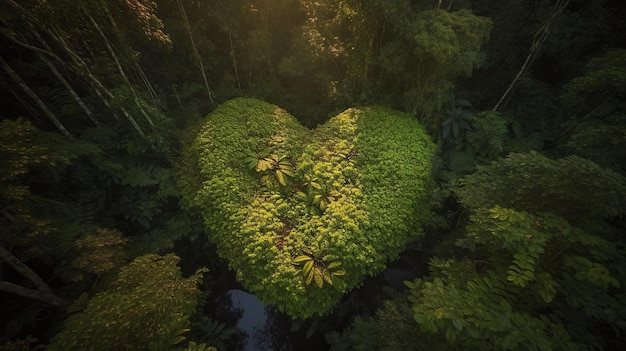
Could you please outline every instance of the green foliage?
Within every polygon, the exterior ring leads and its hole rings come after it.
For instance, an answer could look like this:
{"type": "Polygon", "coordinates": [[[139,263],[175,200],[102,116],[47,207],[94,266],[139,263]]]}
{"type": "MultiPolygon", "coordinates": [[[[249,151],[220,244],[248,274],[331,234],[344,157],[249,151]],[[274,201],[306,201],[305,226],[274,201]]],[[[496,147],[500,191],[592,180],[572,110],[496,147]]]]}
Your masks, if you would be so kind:
{"type": "MultiPolygon", "coordinates": [[[[97,145],[80,140],[69,140],[61,135],[42,131],[29,122],[19,119],[14,121],[8,120],[2,121],[0,127],[0,209],[0,241],[25,263],[35,265],[39,263],[55,269],[55,275],[67,283],[81,279],[81,274],[70,264],[74,254],[75,240],[86,234],[96,230],[95,226],[80,219],[87,212],[72,202],[63,202],[65,194],[60,194],[50,190],[66,180],[64,174],[78,161],[86,157],[99,155],[102,151],[97,145]]],[[[97,254],[95,249],[92,253],[97,254]]]]}
{"type": "Polygon", "coordinates": [[[496,206],[490,209],[478,209],[471,217],[465,236],[457,241],[457,245],[466,250],[468,259],[430,259],[430,275],[406,283],[410,296],[387,302],[374,319],[366,322],[358,320],[340,338],[336,335],[331,340],[334,344],[332,350],[398,349],[417,350],[605,350],[605,337],[619,339],[626,328],[626,302],[620,282],[625,278],[620,266],[626,256],[623,245],[605,238],[602,232],[592,232],[574,226],[563,218],[548,213],[535,214],[496,206]],[[385,332],[383,328],[393,328],[401,331],[399,335],[385,332]],[[615,328],[613,333],[602,332],[607,324],[615,328]],[[404,340],[412,340],[412,345],[401,346],[404,340]],[[406,312],[409,305],[412,312],[406,312]]]}
{"type": "Polygon", "coordinates": [[[623,215],[626,208],[626,179],[613,171],[603,168],[588,160],[575,156],[569,156],[555,161],[535,152],[526,154],[514,154],[485,166],[479,166],[477,172],[463,179],[457,191],[462,204],[470,208],[489,208],[497,204],[502,206],[524,211],[543,212],[552,212],[571,220],[598,217],[602,218],[623,215]]]}
{"type": "Polygon", "coordinates": [[[413,49],[411,60],[405,63],[417,68],[413,76],[413,83],[407,96],[414,96],[414,107],[426,118],[432,118],[433,113],[438,111],[439,107],[443,104],[453,85],[453,80],[460,76],[469,76],[474,69],[482,64],[483,58],[481,47],[488,38],[491,27],[491,21],[487,18],[476,16],[467,9],[451,12],[440,9],[421,11],[416,15],[412,24],[409,28],[410,38],[409,42],[413,49]]]}
{"type": "Polygon", "coordinates": [[[581,76],[573,79],[565,86],[566,92],[563,98],[567,113],[573,116],[564,124],[568,128],[569,138],[566,147],[581,156],[622,173],[626,170],[625,160],[626,120],[626,86],[624,82],[626,78],[626,50],[612,50],[599,57],[592,59],[586,66],[585,73],[581,76]]]}
{"type": "Polygon", "coordinates": [[[592,332],[607,322],[622,331],[626,326],[626,320],[618,316],[626,310],[623,299],[617,291],[622,274],[617,269],[613,262],[622,260],[625,252],[600,236],[573,226],[562,218],[551,214],[531,214],[497,206],[490,209],[479,209],[471,218],[472,222],[467,228],[467,235],[456,243],[476,256],[473,261],[435,260],[431,262],[432,274],[426,279],[420,279],[408,284],[411,289],[415,318],[423,332],[439,334],[442,340],[462,347],[479,339],[506,349],[576,350],[585,348],[601,349],[603,339],[592,332]],[[573,301],[590,304],[587,309],[580,311],[573,301]],[[614,310],[610,312],[602,307],[606,303],[614,310]]]}
{"type": "Polygon", "coordinates": [[[208,345],[212,345],[217,349],[222,350],[226,350],[226,342],[233,337],[237,330],[232,327],[228,327],[223,323],[203,315],[200,321],[191,322],[192,327],[208,345]]]}
{"type": "Polygon", "coordinates": [[[94,234],[87,235],[74,243],[80,255],[72,262],[78,268],[91,273],[102,273],[121,266],[125,259],[124,246],[129,239],[123,237],[119,231],[108,229],[97,229],[94,234]]]}
{"type": "Polygon", "coordinates": [[[333,276],[343,276],[347,273],[341,268],[342,263],[335,255],[325,255],[317,257],[311,252],[307,250],[304,255],[300,255],[294,259],[294,264],[303,265],[302,272],[306,280],[306,284],[310,285],[313,279],[319,288],[322,288],[325,282],[330,285],[333,285],[333,276]]]}
{"type": "Polygon", "coordinates": [[[62,331],[53,338],[47,349],[52,350],[166,350],[184,340],[183,334],[188,330],[190,315],[195,311],[198,295],[197,285],[205,270],[200,270],[188,278],[183,277],[177,265],[179,258],[171,254],[166,256],[148,255],[139,257],[121,270],[116,279],[108,289],[93,296],[84,310],[72,315],[64,322],[62,331]]]}
{"type": "Polygon", "coordinates": [[[192,341],[190,341],[187,347],[183,349],[179,349],[182,351],[217,351],[219,350],[215,347],[206,345],[205,343],[198,344],[192,341]]]}
{"type": "Polygon", "coordinates": [[[467,131],[471,130],[471,124],[474,117],[473,113],[465,109],[472,106],[467,100],[457,100],[452,107],[449,108],[446,112],[446,116],[442,124],[442,140],[444,141],[451,137],[455,139],[460,136],[461,131],[467,131]]]}
{"type": "Polygon", "coordinates": [[[465,136],[468,146],[480,153],[482,158],[491,160],[500,155],[505,150],[506,140],[508,135],[507,123],[503,116],[496,112],[492,111],[483,111],[475,115],[472,126],[472,130],[466,132],[465,136]]]}
{"type": "Polygon", "coordinates": [[[583,113],[588,113],[590,108],[592,110],[596,109],[604,103],[617,99],[623,101],[626,94],[626,50],[622,49],[615,49],[607,52],[601,56],[591,59],[585,68],[585,74],[572,80],[565,86],[566,90],[565,99],[568,103],[573,104],[579,108],[584,108],[583,113]]]}
{"type": "Polygon", "coordinates": [[[275,154],[270,153],[272,149],[266,149],[258,155],[248,157],[245,161],[249,163],[249,168],[254,170],[258,173],[262,174],[261,179],[262,184],[269,190],[276,187],[272,184],[278,181],[278,185],[283,187],[287,186],[286,177],[295,177],[294,170],[292,163],[286,159],[286,156],[278,156],[275,154]]]}
{"type": "Polygon", "coordinates": [[[480,166],[476,173],[465,177],[457,191],[461,203],[470,211],[469,222],[457,236],[454,258],[432,258],[430,264],[431,274],[404,284],[409,288],[409,296],[390,301],[377,312],[376,318],[366,321],[358,320],[344,334],[331,336],[334,350],[388,349],[445,350],[613,350],[623,343],[623,334],[626,329],[626,306],[623,263],[626,258],[626,250],[622,242],[625,189],[626,180],[620,175],[575,155],[554,161],[536,153],[514,154],[486,166],[480,166]],[[378,331],[390,325],[404,332],[394,338],[378,331]],[[403,348],[398,340],[414,340],[412,345],[403,348]],[[410,306],[412,319],[407,321],[406,305],[410,306]],[[359,335],[376,335],[359,340],[359,335]]]}
{"type": "Polygon", "coordinates": [[[350,327],[346,328],[341,334],[337,332],[331,332],[326,335],[327,340],[331,347],[330,351],[363,351],[376,350],[385,351],[404,350],[408,351],[415,350],[448,350],[444,348],[437,348],[438,345],[430,342],[433,337],[417,332],[412,310],[405,294],[392,300],[386,301],[383,308],[379,309],[374,317],[356,317],[350,327]]]}
{"type": "Polygon", "coordinates": [[[27,338],[17,340],[13,340],[2,344],[0,344],[0,350],[5,351],[32,351],[41,350],[45,348],[45,346],[39,343],[37,338],[30,336],[25,337],[27,338]]]}
{"type": "Polygon", "coordinates": [[[378,107],[346,110],[312,132],[308,131],[284,111],[272,105],[251,99],[235,99],[224,104],[210,114],[191,145],[187,148],[180,173],[184,201],[188,207],[199,209],[210,237],[217,245],[220,256],[226,259],[246,288],[256,293],[264,303],[272,304],[294,317],[305,318],[315,314],[324,314],[340,299],[344,292],[360,283],[365,275],[375,274],[383,269],[387,261],[395,257],[408,242],[421,235],[420,225],[428,210],[424,201],[430,175],[430,164],[434,146],[417,122],[410,116],[378,107]],[[266,187],[262,172],[269,172],[277,181],[278,187],[266,187]],[[307,275],[293,261],[304,262],[307,275]],[[279,169],[283,174],[284,184],[276,174],[279,169]],[[333,260],[320,253],[333,253],[333,260]],[[299,255],[310,253],[305,260],[299,255]]]}

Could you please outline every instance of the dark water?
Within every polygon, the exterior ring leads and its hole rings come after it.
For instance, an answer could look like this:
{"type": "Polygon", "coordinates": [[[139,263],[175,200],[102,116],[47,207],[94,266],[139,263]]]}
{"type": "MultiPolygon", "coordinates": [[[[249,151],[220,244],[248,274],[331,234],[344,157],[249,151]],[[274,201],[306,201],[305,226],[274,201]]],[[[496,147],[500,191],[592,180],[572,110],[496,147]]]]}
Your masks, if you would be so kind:
{"type": "MultiPolygon", "coordinates": [[[[204,290],[211,291],[204,309],[207,317],[221,324],[233,334],[219,341],[223,344],[219,349],[238,351],[323,351],[329,349],[325,335],[333,331],[340,332],[351,324],[356,315],[371,315],[390,297],[405,289],[403,281],[411,280],[426,273],[428,254],[417,245],[402,253],[398,260],[388,265],[387,269],[377,276],[366,278],[362,286],[348,293],[328,316],[314,318],[304,321],[296,321],[272,307],[263,305],[254,294],[246,291],[235,279],[234,275],[228,268],[226,263],[207,253],[213,251],[209,243],[189,245],[180,245],[185,248],[181,254],[183,271],[191,272],[200,266],[210,267],[206,277],[204,290]]],[[[209,345],[215,340],[215,336],[206,340],[209,345]]]]}
{"type": "Polygon", "coordinates": [[[242,311],[241,317],[237,322],[235,327],[248,335],[243,351],[257,351],[262,342],[262,335],[259,335],[267,324],[268,314],[264,305],[258,300],[256,296],[244,291],[236,289],[233,289],[226,292],[229,296],[232,302],[232,307],[242,311]]]}
{"type": "Polygon", "coordinates": [[[329,346],[326,342],[325,334],[332,331],[340,331],[347,327],[355,316],[361,314],[372,314],[382,303],[385,299],[390,297],[389,291],[399,292],[405,289],[403,282],[407,280],[412,280],[424,273],[423,264],[417,261],[415,255],[420,254],[409,250],[377,277],[367,278],[363,286],[349,293],[333,311],[331,315],[303,322],[292,320],[287,316],[278,312],[273,308],[264,306],[255,295],[240,289],[231,289],[225,292],[230,301],[229,307],[231,312],[236,311],[239,317],[233,327],[238,329],[248,337],[238,346],[238,350],[247,351],[287,351],[298,350],[305,351],[314,350],[318,351],[328,350],[329,346]]]}

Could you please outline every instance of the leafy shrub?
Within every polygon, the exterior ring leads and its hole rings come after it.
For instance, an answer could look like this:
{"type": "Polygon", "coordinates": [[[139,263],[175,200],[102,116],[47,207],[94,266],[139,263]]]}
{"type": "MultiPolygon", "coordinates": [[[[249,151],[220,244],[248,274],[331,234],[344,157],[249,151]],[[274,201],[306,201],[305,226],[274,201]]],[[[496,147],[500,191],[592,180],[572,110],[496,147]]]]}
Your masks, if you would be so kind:
{"type": "Polygon", "coordinates": [[[186,206],[201,211],[210,238],[217,244],[219,255],[227,260],[245,287],[258,295],[261,300],[297,318],[327,313],[346,291],[358,285],[365,275],[374,275],[382,270],[388,260],[393,259],[406,244],[421,234],[420,224],[427,211],[425,196],[430,180],[431,158],[435,148],[420,125],[409,115],[378,107],[346,110],[315,130],[308,131],[282,109],[258,100],[240,98],[227,102],[211,113],[186,151],[180,173],[180,182],[186,206]],[[302,271],[305,267],[312,269],[307,273],[321,273],[315,284],[307,284],[307,278],[302,271]],[[308,253],[311,264],[298,264],[295,259],[308,253]],[[339,261],[342,268],[323,278],[326,268],[338,266],[339,261]],[[334,256],[335,263],[322,259],[328,255],[334,256]]]}
{"type": "Polygon", "coordinates": [[[333,350],[587,350],[611,350],[623,342],[623,333],[626,328],[626,304],[623,285],[624,277],[622,263],[626,258],[623,248],[617,241],[607,239],[603,232],[597,233],[573,225],[561,217],[548,213],[537,214],[496,206],[489,209],[477,209],[470,219],[465,235],[455,243],[465,251],[465,258],[430,259],[430,275],[405,283],[409,288],[409,294],[387,302],[377,313],[375,319],[358,319],[342,335],[328,334],[333,350]]]}
{"type": "Polygon", "coordinates": [[[478,166],[478,171],[464,179],[457,191],[462,203],[469,208],[489,208],[497,204],[519,210],[538,212],[552,212],[565,218],[574,220],[582,218],[597,217],[605,218],[624,214],[626,207],[626,179],[621,175],[585,159],[575,156],[569,156],[555,161],[535,152],[526,154],[511,154],[507,157],[493,162],[488,166],[478,166]]]}
{"type": "Polygon", "coordinates": [[[504,118],[498,113],[494,111],[484,111],[475,115],[473,128],[466,133],[466,137],[468,145],[475,150],[480,152],[484,158],[493,158],[500,155],[504,149],[504,143],[508,132],[507,128],[507,124],[504,118]]]}
{"type": "Polygon", "coordinates": [[[72,315],[63,323],[63,330],[53,338],[46,350],[145,350],[152,349],[165,350],[185,339],[181,334],[187,331],[189,326],[189,317],[194,313],[198,295],[197,284],[202,277],[201,270],[188,278],[183,277],[177,265],[179,258],[171,254],[166,256],[148,255],[139,257],[122,269],[109,289],[93,296],[83,311],[72,315]]]}

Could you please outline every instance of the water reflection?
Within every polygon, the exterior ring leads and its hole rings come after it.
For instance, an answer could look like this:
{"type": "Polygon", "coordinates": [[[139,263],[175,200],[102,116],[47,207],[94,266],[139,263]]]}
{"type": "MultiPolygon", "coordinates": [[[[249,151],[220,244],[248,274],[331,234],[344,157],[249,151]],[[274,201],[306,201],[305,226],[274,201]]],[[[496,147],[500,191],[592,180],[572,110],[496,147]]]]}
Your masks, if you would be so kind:
{"type": "Polygon", "coordinates": [[[239,312],[239,318],[234,326],[247,335],[240,350],[247,351],[290,351],[294,350],[305,351],[311,350],[320,351],[329,349],[324,337],[325,328],[320,328],[318,320],[301,321],[295,322],[288,316],[271,307],[264,306],[255,295],[236,289],[230,289],[226,294],[232,302],[231,308],[239,312]]]}
{"type": "Polygon", "coordinates": [[[322,351],[330,349],[325,337],[328,332],[341,331],[348,327],[356,315],[373,315],[385,300],[393,298],[406,288],[403,282],[423,275],[427,269],[427,258],[420,247],[406,250],[395,262],[390,263],[387,269],[377,276],[366,278],[361,287],[347,293],[328,316],[311,318],[305,321],[295,321],[272,306],[264,306],[254,294],[241,290],[241,285],[232,283],[223,287],[222,294],[218,294],[215,300],[215,318],[237,329],[238,333],[228,339],[227,350],[258,351],[322,351]]]}
{"type": "Polygon", "coordinates": [[[247,341],[243,347],[243,351],[258,351],[262,350],[273,351],[273,349],[259,349],[261,335],[258,331],[263,330],[267,320],[267,313],[264,305],[260,303],[256,296],[244,291],[236,289],[232,289],[227,292],[231,299],[233,308],[243,311],[235,326],[248,335],[247,341]]]}

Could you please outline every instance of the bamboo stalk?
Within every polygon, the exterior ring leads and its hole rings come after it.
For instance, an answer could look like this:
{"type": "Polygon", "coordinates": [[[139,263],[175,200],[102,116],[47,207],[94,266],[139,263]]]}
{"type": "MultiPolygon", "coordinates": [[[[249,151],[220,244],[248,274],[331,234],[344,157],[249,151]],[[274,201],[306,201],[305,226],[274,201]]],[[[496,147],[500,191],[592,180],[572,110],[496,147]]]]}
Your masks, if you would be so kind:
{"type": "MultiPolygon", "coordinates": [[[[93,113],[87,106],[79,96],[76,92],[71,85],[57,69],[52,62],[48,59],[46,55],[39,54],[39,56],[50,69],[59,80],[70,93],[76,102],[96,126],[100,125],[98,121],[93,113]]],[[[46,50],[42,50],[45,52],[56,60],[62,63],[63,62],[54,52],[43,38],[34,30],[35,35],[41,43],[44,46],[46,50]]]]}
{"type": "Polygon", "coordinates": [[[74,139],[73,135],[68,131],[62,123],[52,112],[47,106],[37,95],[5,61],[1,56],[0,58],[0,64],[4,70],[22,89],[28,95],[34,100],[39,107],[61,133],[70,139],[74,139]]]}
{"type": "Polygon", "coordinates": [[[50,69],[59,80],[62,84],[70,93],[76,102],[95,125],[98,126],[100,125],[92,112],[86,105],[73,88],[61,74],[52,63],[48,58],[43,55],[38,55],[50,69]]]}
{"type": "MultiPolygon", "coordinates": [[[[84,74],[86,74],[96,93],[100,96],[107,107],[111,107],[109,102],[101,95],[103,93],[110,98],[114,98],[114,95],[92,74],[84,60],[70,48],[66,41],[60,36],[48,29],[48,33],[56,40],[60,43],[72,59],[75,65],[81,68],[84,74]]],[[[134,128],[142,137],[146,138],[145,134],[130,113],[124,108],[120,106],[120,110],[134,128]]]]}
{"type": "MultiPolygon", "coordinates": [[[[150,125],[154,130],[155,126],[152,120],[148,115],[140,104],[139,99],[121,64],[119,59],[116,54],[110,42],[93,17],[89,15],[88,17],[95,28],[102,38],[109,52],[115,63],[118,70],[124,81],[127,85],[133,96],[136,105],[144,116],[150,125]]],[[[110,18],[111,22],[114,19],[110,18]]]]}
{"type": "MultiPolygon", "coordinates": [[[[241,88],[239,75],[237,65],[232,37],[230,30],[228,30],[228,34],[230,46],[231,52],[230,50],[230,55],[232,59],[233,63],[234,70],[236,78],[239,91],[241,91],[241,88]]],[[[250,68],[250,75],[252,70],[250,68]]],[[[249,82],[249,86],[250,84],[252,82],[249,82]]]]}
{"type": "Polygon", "coordinates": [[[184,7],[181,0],[177,0],[178,6],[184,21],[185,27],[189,36],[192,47],[194,59],[197,61],[205,86],[208,95],[211,103],[215,105],[213,98],[213,94],[210,88],[203,64],[203,61],[195,44],[192,33],[191,26],[184,7]]]}
{"type": "MultiPolygon", "coordinates": [[[[142,81],[146,87],[151,97],[153,103],[155,114],[158,112],[157,95],[155,91],[144,72],[135,56],[131,55],[132,60],[136,67],[140,77],[142,81]]],[[[103,0],[102,4],[109,20],[114,30],[117,34],[120,39],[122,39],[121,31],[119,29],[116,22],[108,8],[105,2],[103,0]]],[[[154,129],[154,126],[151,122],[151,124],[154,129]]]]}

